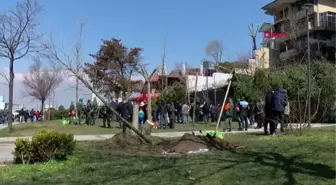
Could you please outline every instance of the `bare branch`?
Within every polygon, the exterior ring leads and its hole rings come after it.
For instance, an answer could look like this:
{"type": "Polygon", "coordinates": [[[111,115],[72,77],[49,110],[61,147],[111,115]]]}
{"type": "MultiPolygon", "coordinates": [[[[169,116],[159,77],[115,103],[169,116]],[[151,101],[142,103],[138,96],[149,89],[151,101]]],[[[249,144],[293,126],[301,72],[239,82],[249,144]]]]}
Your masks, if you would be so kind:
{"type": "Polygon", "coordinates": [[[25,94],[41,101],[42,105],[42,109],[41,111],[43,114],[43,109],[45,101],[49,98],[51,94],[57,87],[62,81],[62,75],[59,69],[57,68],[42,68],[42,63],[40,59],[41,58],[35,58],[35,62],[34,64],[30,66],[29,71],[24,77],[23,84],[25,86],[27,94],[25,94]]]}
{"type": "Polygon", "coordinates": [[[206,55],[212,58],[216,64],[217,64],[222,61],[223,51],[224,53],[223,49],[224,50],[222,42],[221,42],[217,40],[213,40],[215,41],[210,41],[207,45],[205,49],[205,51],[206,55]]]}

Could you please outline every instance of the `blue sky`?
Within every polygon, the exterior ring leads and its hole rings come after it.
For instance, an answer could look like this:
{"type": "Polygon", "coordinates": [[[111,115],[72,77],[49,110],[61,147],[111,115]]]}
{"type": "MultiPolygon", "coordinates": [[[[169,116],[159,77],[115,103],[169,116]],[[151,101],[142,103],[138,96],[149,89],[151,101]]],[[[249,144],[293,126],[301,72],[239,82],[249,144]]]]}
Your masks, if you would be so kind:
{"type": "MultiPolygon", "coordinates": [[[[85,22],[83,37],[83,49],[84,59],[88,62],[92,60],[88,55],[97,51],[101,43],[101,39],[117,38],[122,39],[124,44],[128,47],[140,47],[144,49],[143,55],[143,63],[149,63],[150,70],[160,65],[163,46],[164,36],[167,42],[166,49],[166,58],[168,70],[174,68],[177,63],[185,62],[191,65],[198,66],[205,57],[204,48],[209,41],[216,39],[221,40],[224,44],[224,60],[234,60],[239,53],[245,53],[251,51],[252,43],[249,34],[248,26],[252,23],[261,25],[264,22],[272,22],[272,17],[265,15],[261,7],[272,1],[270,0],[260,0],[256,1],[240,0],[229,1],[219,0],[197,0],[195,1],[187,0],[95,0],[42,0],[43,10],[39,18],[41,24],[40,28],[41,32],[50,33],[58,45],[63,44],[69,53],[77,38],[78,28],[81,21],[85,22]]],[[[23,73],[27,71],[28,67],[31,62],[28,57],[16,62],[15,67],[16,72],[23,73]]],[[[2,0],[0,3],[0,11],[12,6],[18,1],[14,0],[2,0]]],[[[7,61],[1,58],[0,61],[2,67],[8,66],[7,61]]],[[[260,43],[261,37],[261,33],[257,42],[260,43]]],[[[74,97],[69,95],[71,98],[67,98],[67,102],[74,97]]],[[[63,104],[66,100],[58,100],[63,104]]]]}

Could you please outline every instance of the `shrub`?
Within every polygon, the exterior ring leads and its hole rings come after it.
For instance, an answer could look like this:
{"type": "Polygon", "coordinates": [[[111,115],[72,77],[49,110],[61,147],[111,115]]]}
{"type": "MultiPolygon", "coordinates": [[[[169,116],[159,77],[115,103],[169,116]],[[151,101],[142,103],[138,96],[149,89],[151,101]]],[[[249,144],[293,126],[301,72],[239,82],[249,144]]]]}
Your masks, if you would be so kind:
{"type": "Polygon", "coordinates": [[[30,161],[33,156],[33,148],[31,143],[28,139],[24,139],[20,138],[15,141],[15,149],[13,153],[14,157],[14,162],[17,163],[22,163],[24,164],[30,161]]]}
{"type": "Polygon", "coordinates": [[[31,142],[26,139],[18,139],[15,143],[15,149],[13,153],[14,157],[14,162],[19,163],[30,163],[43,162],[48,161],[53,159],[58,160],[66,160],[67,156],[73,154],[75,146],[75,142],[74,137],[72,134],[61,133],[56,131],[43,130],[34,135],[31,142]]]}

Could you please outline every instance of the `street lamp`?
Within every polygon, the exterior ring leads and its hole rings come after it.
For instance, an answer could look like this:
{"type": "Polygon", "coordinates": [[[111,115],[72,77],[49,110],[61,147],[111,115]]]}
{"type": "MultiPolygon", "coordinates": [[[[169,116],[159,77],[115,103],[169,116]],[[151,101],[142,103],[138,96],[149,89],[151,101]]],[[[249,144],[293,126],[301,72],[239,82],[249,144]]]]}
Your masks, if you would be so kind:
{"type": "Polygon", "coordinates": [[[306,12],[306,16],[307,32],[307,51],[308,49],[307,58],[307,63],[308,61],[307,69],[308,79],[307,83],[308,93],[308,127],[312,126],[311,125],[311,90],[311,66],[310,49],[310,36],[309,23],[309,19],[308,12],[310,8],[314,6],[315,5],[311,3],[307,3],[303,5],[303,10],[304,8],[306,12]]]}

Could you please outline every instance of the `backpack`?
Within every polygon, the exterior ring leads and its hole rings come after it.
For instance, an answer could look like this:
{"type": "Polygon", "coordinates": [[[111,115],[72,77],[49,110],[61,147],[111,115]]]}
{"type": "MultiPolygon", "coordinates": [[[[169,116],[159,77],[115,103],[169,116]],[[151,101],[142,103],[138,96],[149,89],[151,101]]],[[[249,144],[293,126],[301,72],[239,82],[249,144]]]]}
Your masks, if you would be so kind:
{"type": "Polygon", "coordinates": [[[231,108],[229,103],[227,103],[226,105],[225,103],[224,109],[227,111],[231,108]]]}

